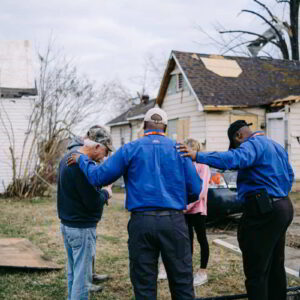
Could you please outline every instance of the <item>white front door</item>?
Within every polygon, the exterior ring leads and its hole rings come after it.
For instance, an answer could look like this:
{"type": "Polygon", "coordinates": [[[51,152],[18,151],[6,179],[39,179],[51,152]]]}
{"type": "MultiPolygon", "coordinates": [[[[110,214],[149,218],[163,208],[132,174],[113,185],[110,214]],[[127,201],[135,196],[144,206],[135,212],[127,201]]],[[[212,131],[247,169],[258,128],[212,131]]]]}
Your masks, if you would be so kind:
{"type": "Polygon", "coordinates": [[[285,113],[283,112],[278,112],[274,113],[270,113],[266,114],[267,124],[267,136],[278,143],[283,147],[285,148],[285,141],[287,137],[288,134],[285,129],[285,113]]]}

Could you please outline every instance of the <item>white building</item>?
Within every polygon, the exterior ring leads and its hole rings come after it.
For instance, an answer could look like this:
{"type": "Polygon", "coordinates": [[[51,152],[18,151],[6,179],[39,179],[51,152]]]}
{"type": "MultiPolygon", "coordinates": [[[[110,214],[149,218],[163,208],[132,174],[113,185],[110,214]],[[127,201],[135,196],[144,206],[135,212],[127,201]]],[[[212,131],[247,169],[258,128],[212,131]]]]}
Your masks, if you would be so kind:
{"type": "Polygon", "coordinates": [[[27,155],[30,150],[30,136],[26,147],[23,146],[24,141],[27,136],[28,122],[29,117],[32,111],[32,106],[34,102],[34,98],[37,94],[33,70],[32,51],[31,43],[28,41],[0,41],[0,135],[1,139],[0,148],[0,193],[4,191],[13,178],[13,168],[17,172],[16,176],[25,171],[28,166],[26,159],[27,155]],[[12,153],[14,154],[16,166],[13,167],[12,153]]]}

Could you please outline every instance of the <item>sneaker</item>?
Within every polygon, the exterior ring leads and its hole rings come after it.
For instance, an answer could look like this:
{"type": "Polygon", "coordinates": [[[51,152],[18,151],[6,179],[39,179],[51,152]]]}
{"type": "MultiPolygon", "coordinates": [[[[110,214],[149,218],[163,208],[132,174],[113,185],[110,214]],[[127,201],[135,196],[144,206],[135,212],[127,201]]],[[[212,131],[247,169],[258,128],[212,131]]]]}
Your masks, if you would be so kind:
{"type": "Polygon", "coordinates": [[[106,274],[100,274],[102,275],[98,274],[93,274],[93,282],[103,282],[108,280],[111,279],[110,276],[109,276],[106,274]]]}
{"type": "Polygon", "coordinates": [[[166,280],[167,278],[167,274],[164,266],[163,263],[161,263],[159,269],[158,280],[166,280]]]}
{"type": "Polygon", "coordinates": [[[103,287],[99,285],[97,285],[91,284],[88,288],[89,292],[95,293],[93,292],[101,292],[103,289],[103,287]]]}
{"type": "Polygon", "coordinates": [[[195,286],[199,286],[206,283],[207,281],[208,283],[208,278],[206,273],[202,272],[198,272],[194,274],[193,285],[195,286]]]}

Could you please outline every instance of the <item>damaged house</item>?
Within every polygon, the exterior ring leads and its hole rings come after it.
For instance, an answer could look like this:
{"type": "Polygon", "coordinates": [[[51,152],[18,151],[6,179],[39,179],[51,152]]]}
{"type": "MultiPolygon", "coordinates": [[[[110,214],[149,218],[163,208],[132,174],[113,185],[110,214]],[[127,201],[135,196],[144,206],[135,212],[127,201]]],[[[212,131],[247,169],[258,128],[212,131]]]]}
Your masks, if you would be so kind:
{"type": "Polygon", "coordinates": [[[229,145],[227,134],[227,130],[230,124],[240,118],[254,124],[250,127],[253,131],[260,130],[283,146],[288,151],[290,160],[296,176],[296,183],[293,188],[300,190],[300,62],[265,58],[236,57],[172,51],[160,87],[156,101],[152,100],[144,102],[130,109],[107,124],[110,128],[114,144],[118,148],[142,135],[142,122],[146,111],[156,105],[165,110],[169,118],[167,135],[171,138],[181,141],[189,137],[196,139],[201,143],[203,151],[226,151],[229,145]]]}
{"type": "Polygon", "coordinates": [[[295,188],[300,189],[300,62],[265,58],[233,57],[173,51],[170,57],[162,80],[156,102],[168,115],[169,120],[168,129],[168,135],[172,138],[179,140],[189,137],[200,140],[203,151],[224,151],[228,149],[229,144],[227,136],[227,130],[230,124],[238,119],[244,119],[249,122],[253,123],[251,130],[263,130],[270,137],[279,143],[288,151],[290,160],[296,176],[295,188]]]}

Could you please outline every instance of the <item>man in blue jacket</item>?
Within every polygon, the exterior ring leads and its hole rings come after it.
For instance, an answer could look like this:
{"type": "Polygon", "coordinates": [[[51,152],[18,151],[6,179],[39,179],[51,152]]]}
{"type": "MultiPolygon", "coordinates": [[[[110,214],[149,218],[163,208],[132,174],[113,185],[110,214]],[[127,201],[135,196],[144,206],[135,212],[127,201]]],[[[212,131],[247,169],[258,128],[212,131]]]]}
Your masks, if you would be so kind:
{"type": "MultiPolygon", "coordinates": [[[[59,167],[57,201],[57,205],[58,215],[61,221],[61,231],[64,239],[64,243],[67,254],[68,264],[67,273],[68,271],[68,300],[88,300],[88,294],[90,290],[97,291],[96,286],[92,286],[92,272],[93,258],[96,252],[96,227],[101,217],[103,209],[103,205],[111,195],[111,190],[108,188],[97,191],[87,180],[77,165],[70,167],[67,166],[67,159],[70,154],[70,152],[62,158],[59,167]]],[[[83,146],[76,150],[72,150],[72,153],[81,153],[85,154],[92,160],[97,161],[107,156],[110,145],[102,141],[101,144],[90,140],[85,140],[83,146]]],[[[98,290],[103,289],[98,285],[98,290]]]]}
{"type": "Polygon", "coordinates": [[[243,120],[238,120],[230,125],[228,132],[230,143],[229,152],[213,152],[203,153],[191,151],[186,145],[179,146],[180,151],[188,152],[182,156],[189,156],[195,161],[223,170],[231,169],[238,170],[237,184],[238,194],[238,200],[244,202],[244,212],[238,230],[238,242],[243,255],[243,265],[246,279],[245,283],[249,300],[286,300],[286,276],[284,266],[284,259],[285,237],[286,231],[293,218],[293,208],[288,195],[291,189],[294,177],[293,171],[289,163],[287,152],[279,144],[268,138],[260,131],[252,133],[248,124],[243,120]]]}
{"type": "Polygon", "coordinates": [[[112,156],[105,161],[102,165],[96,166],[84,155],[73,155],[69,160],[69,165],[77,162],[91,184],[97,186],[104,186],[113,182],[123,175],[126,189],[126,207],[131,213],[128,229],[129,238],[128,242],[130,265],[130,277],[134,288],[135,300],[156,299],[157,293],[158,258],[160,252],[167,271],[172,300],[194,299],[192,265],[188,231],[183,212],[188,202],[197,200],[202,186],[202,182],[195,169],[190,159],[181,157],[176,148],[175,142],[165,136],[167,124],[167,114],[159,108],[153,108],[146,113],[144,121],[144,137],[123,146],[112,156]]]}

